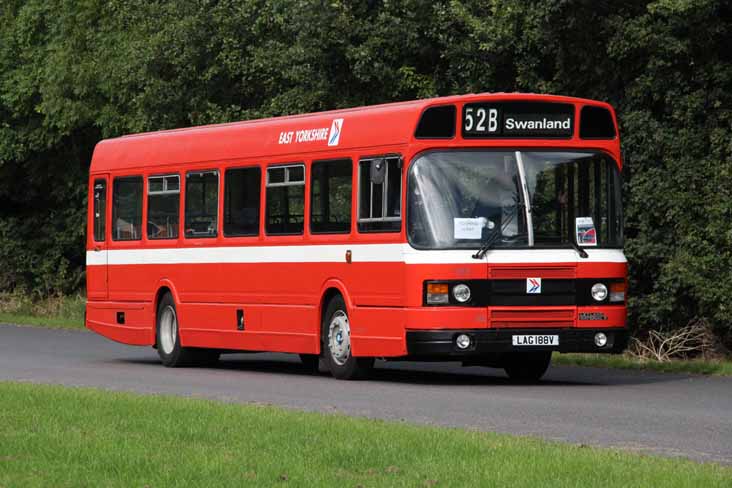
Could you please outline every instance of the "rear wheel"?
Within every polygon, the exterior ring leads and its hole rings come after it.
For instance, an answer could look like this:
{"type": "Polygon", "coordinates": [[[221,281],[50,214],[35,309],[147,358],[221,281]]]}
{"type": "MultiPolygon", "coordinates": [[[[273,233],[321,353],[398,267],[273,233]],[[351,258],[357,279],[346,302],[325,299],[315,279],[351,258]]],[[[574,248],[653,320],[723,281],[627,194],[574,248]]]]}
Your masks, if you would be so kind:
{"type": "Polygon", "coordinates": [[[325,360],[331,373],[335,378],[348,380],[366,377],[374,362],[374,358],[358,358],[353,356],[351,350],[351,334],[350,323],[344,300],[341,296],[336,296],[329,303],[323,318],[321,335],[325,360]]]}
{"type": "Polygon", "coordinates": [[[156,330],[156,341],[158,354],[164,366],[169,367],[177,367],[195,365],[211,365],[216,363],[221,354],[215,350],[188,348],[182,347],[180,343],[179,326],[175,303],[170,294],[166,294],[161,299],[158,306],[156,330]]]}
{"type": "Polygon", "coordinates": [[[543,352],[509,353],[503,368],[511,380],[522,383],[529,383],[538,382],[546,372],[550,364],[552,351],[547,351],[543,352]]]}

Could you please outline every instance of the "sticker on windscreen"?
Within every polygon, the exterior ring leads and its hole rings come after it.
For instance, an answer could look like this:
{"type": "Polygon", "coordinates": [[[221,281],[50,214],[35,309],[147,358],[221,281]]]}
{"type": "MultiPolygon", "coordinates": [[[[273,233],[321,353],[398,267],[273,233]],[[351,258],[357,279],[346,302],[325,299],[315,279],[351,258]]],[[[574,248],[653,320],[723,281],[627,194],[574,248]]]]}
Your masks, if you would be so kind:
{"type": "Polygon", "coordinates": [[[480,239],[482,234],[482,230],[485,225],[486,219],[484,218],[454,218],[454,239],[480,239]]]}
{"type": "Polygon", "coordinates": [[[579,246],[597,246],[597,235],[594,223],[592,217],[576,217],[576,241],[579,246]]]}

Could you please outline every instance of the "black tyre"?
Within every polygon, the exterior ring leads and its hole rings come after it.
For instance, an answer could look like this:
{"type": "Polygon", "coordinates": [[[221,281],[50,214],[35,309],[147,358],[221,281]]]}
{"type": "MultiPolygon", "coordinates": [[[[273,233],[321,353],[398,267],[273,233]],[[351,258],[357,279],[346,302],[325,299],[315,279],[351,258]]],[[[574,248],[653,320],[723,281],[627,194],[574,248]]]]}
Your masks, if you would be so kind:
{"type": "Polygon", "coordinates": [[[335,378],[347,380],[362,378],[366,377],[374,362],[374,358],[356,358],[351,353],[350,330],[350,324],[344,300],[341,296],[336,296],[329,303],[324,314],[321,331],[322,347],[326,363],[331,373],[335,378]]]}
{"type": "Polygon", "coordinates": [[[158,354],[164,366],[169,367],[178,367],[198,365],[213,365],[218,361],[220,354],[217,350],[187,348],[182,347],[180,343],[178,318],[174,300],[169,293],[162,297],[158,305],[156,324],[156,341],[158,354]]]}
{"type": "Polygon", "coordinates": [[[546,372],[550,364],[552,353],[550,350],[543,352],[510,353],[503,368],[511,380],[521,383],[534,383],[539,381],[546,372]]]}

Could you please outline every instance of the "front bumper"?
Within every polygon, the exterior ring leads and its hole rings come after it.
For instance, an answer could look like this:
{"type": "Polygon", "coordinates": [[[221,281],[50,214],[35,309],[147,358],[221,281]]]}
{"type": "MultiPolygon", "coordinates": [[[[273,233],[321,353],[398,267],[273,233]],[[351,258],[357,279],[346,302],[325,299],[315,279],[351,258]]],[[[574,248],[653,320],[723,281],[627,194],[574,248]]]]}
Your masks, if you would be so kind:
{"type": "Polygon", "coordinates": [[[512,328],[502,328],[500,329],[466,329],[436,330],[417,330],[407,331],[406,336],[408,353],[410,357],[438,358],[459,360],[479,357],[493,353],[544,351],[595,353],[620,353],[626,348],[629,337],[628,328],[606,328],[602,329],[564,328],[559,329],[547,328],[534,329],[512,328]],[[559,346],[512,346],[513,335],[559,335],[559,346]],[[472,339],[472,346],[465,350],[458,349],[454,339],[461,334],[468,334],[472,339]],[[597,332],[606,333],[609,342],[602,348],[595,346],[594,337],[597,332]]]}

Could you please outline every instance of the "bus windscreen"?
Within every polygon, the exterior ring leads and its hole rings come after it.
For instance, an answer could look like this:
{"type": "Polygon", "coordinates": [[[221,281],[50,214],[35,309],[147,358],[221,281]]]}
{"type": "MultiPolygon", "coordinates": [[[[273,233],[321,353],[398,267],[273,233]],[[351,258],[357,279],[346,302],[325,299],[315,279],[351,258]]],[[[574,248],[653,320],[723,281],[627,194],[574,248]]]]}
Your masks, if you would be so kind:
{"type": "Polygon", "coordinates": [[[574,242],[584,247],[622,247],[622,235],[619,172],[615,163],[607,156],[593,152],[542,151],[445,151],[428,153],[418,158],[411,166],[409,174],[408,213],[408,232],[410,241],[415,247],[429,249],[478,248],[489,238],[497,234],[493,248],[536,248],[568,247],[574,242]],[[529,202],[522,191],[517,154],[521,155],[529,202]],[[531,209],[531,220],[525,210],[527,206],[531,209]],[[533,243],[529,241],[529,234],[533,234],[533,243]]]}

